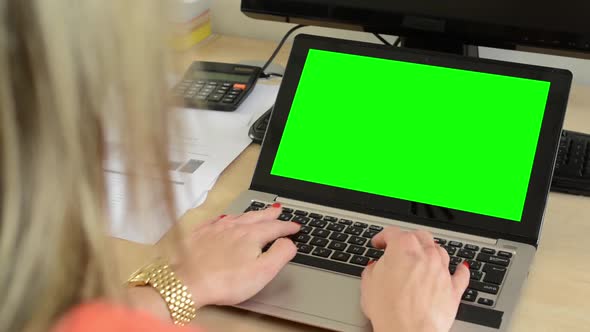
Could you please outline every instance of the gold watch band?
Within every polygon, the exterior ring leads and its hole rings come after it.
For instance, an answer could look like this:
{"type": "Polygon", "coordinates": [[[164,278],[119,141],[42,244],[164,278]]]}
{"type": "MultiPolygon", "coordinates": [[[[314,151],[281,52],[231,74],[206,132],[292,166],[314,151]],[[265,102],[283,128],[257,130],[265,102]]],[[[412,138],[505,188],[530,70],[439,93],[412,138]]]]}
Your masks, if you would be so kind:
{"type": "MultiPolygon", "coordinates": [[[[192,296],[185,285],[179,280],[171,269],[167,263],[154,263],[141,270],[140,269],[144,285],[148,284],[159,292],[161,296],[165,301],[174,324],[182,326],[191,322],[196,316],[196,308],[192,296]]],[[[139,285],[133,276],[129,281],[129,285],[139,285]]]]}

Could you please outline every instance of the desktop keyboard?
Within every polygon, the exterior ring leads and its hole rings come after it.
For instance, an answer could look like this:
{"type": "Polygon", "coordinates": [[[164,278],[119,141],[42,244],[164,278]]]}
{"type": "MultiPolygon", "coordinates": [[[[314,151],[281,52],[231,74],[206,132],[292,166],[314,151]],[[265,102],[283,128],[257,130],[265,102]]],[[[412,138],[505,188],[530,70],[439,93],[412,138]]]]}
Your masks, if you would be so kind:
{"type": "Polygon", "coordinates": [[[553,178],[551,190],[556,191],[590,196],[590,135],[564,130],[560,141],[553,178]]]}
{"type": "MultiPolygon", "coordinates": [[[[278,220],[294,222],[301,224],[301,231],[291,237],[299,251],[291,262],[353,276],[360,277],[365,266],[372,260],[377,260],[384,254],[383,250],[374,248],[371,244],[371,238],[383,230],[382,226],[372,224],[324,214],[320,212],[303,210],[284,206],[278,220]]],[[[457,266],[466,260],[470,266],[471,279],[469,286],[462,298],[464,302],[475,303],[489,307],[493,306],[497,298],[514,253],[493,248],[480,246],[455,239],[445,238],[437,236],[433,240],[447,251],[450,257],[449,272],[453,274],[457,266]]],[[[245,211],[255,211],[267,208],[270,204],[257,201],[253,201],[245,211]]],[[[263,249],[268,250],[269,245],[263,249]]]]}

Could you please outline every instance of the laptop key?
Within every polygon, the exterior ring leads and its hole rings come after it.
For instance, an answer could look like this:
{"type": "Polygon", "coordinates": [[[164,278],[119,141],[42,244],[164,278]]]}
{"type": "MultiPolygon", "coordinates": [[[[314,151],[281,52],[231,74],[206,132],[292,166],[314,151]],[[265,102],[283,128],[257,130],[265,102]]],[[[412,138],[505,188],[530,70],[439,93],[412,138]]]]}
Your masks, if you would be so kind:
{"type": "Polygon", "coordinates": [[[369,258],[361,256],[357,256],[355,255],[350,261],[350,263],[359,265],[366,266],[370,260],[369,259],[369,258]]]}
{"type": "Polygon", "coordinates": [[[310,244],[319,247],[325,247],[328,243],[329,242],[327,239],[319,237],[315,237],[308,243],[310,244]]]}
{"type": "Polygon", "coordinates": [[[365,256],[375,259],[377,259],[381,258],[384,253],[382,250],[372,249],[368,249],[367,254],[366,252],[365,256]]]}
{"type": "Polygon", "coordinates": [[[463,245],[463,243],[456,241],[450,241],[449,244],[449,246],[461,248],[460,247],[464,246],[463,245]]]}
{"type": "Polygon", "coordinates": [[[298,253],[290,262],[318,268],[336,272],[353,276],[360,277],[365,267],[345,263],[331,259],[327,259],[315,256],[302,254],[298,253]]]}
{"type": "Polygon", "coordinates": [[[341,224],[347,225],[351,225],[354,223],[350,220],[346,219],[340,219],[338,222],[341,224]]]}
{"type": "Polygon", "coordinates": [[[304,234],[297,234],[293,237],[293,241],[296,242],[303,243],[307,243],[311,238],[311,236],[304,234]]]}
{"type": "Polygon", "coordinates": [[[347,262],[348,260],[351,256],[351,254],[346,253],[339,251],[335,251],[331,258],[331,259],[344,262],[347,262]]]}
{"type": "Polygon", "coordinates": [[[345,229],[346,226],[341,224],[334,223],[330,223],[327,227],[327,229],[332,231],[341,232],[345,229]]]}
{"type": "Polygon", "coordinates": [[[365,244],[367,241],[367,239],[365,238],[353,236],[352,235],[348,241],[348,243],[349,243],[361,246],[365,244]]]}
{"type": "Polygon", "coordinates": [[[308,214],[308,212],[307,211],[299,210],[295,210],[294,214],[300,216],[307,216],[308,214]]]}
{"type": "Polygon", "coordinates": [[[296,245],[298,249],[298,252],[305,253],[310,253],[313,249],[314,248],[313,246],[302,243],[297,243],[296,245]]]}
{"type": "Polygon", "coordinates": [[[354,235],[358,236],[361,235],[361,234],[363,230],[362,228],[358,228],[353,226],[349,226],[345,231],[345,233],[354,235]]]}
{"type": "Polygon", "coordinates": [[[369,228],[371,230],[379,232],[383,230],[383,227],[382,226],[374,225],[370,225],[369,228]]]}
{"type": "Polygon", "coordinates": [[[344,242],[348,239],[349,235],[345,235],[347,234],[333,232],[331,236],[329,238],[332,240],[343,242],[344,242]]]}
{"type": "Polygon", "coordinates": [[[473,280],[470,280],[469,287],[475,290],[491,294],[497,294],[499,290],[499,286],[491,284],[473,280]]]}
{"type": "Polygon", "coordinates": [[[508,266],[510,262],[508,258],[493,256],[483,253],[479,253],[481,254],[478,254],[476,259],[479,261],[485,262],[486,263],[490,263],[503,266],[508,266]]]}
{"type": "Polygon", "coordinates": [[[318,219],[322,219],[323,217],[323,215],[316,213],[310,213],[309,216],[311,218],[318,219]]]}
{"type": "Polygon", "coordinates": [[[312,233],[310,232],[314,229],[312,227],[306,226],[301,226],[299,233],[307,234],[312,233]]]}
{"type": "Polygon", "coordinates": [[[368,224],[360,222],[355,222],[353,225],[353,226],[361,228],[367,228],[368,226],[368,224]]]}
{"type": "Polygon", "coordinates": [[[312,253],[312,255],[328,258],[332,253],[333,251],[329,249],[323,248],[316,248],[312,253]]]}
{"type": "Polygon", "coordinates": [[[335,222],[339,219],[338,218],[331,216],[324,216],[323,220],[331,222],[335,222]]]}
{"type": "Polygon", "coordinates": [[[261,202],[255,201],[254,200],[251,204],[251,206],[261,208],[265,207],[265,204],[261,202]]]}
{"type": "Polygon", "coordinates": [[[475,245],[470,244],[466,244],[464,247],[464,249],[475,251],[478,251],[479,249],[479,247],[475,245]]]}
{"type": "Polygon", "coordinates": [[[474,295],[470,293],[465,292],[462,297],[462,300],[469,302],[475,302],[477,295],[474,295]]]}
{"type": "Polygon", "coordinates": [[[497,252],[495,250],[490,248],[485,248],[485,247],[481,249],[481,252],[484,253],[492,255],[493,255],[497,252]]]}
{"type": "Polygon", "coordinates": [[[285,221],[290,221],[293,216],[292,214],[286,213],[282,213],[278,218],[278,220],[285,221]]]}
{"type": "Polygon", "coordinates": [[[285,213],[289,213],[289,214],[293,213],[294,210],[290,208],[285,207],[284,206],[282,210],[284,214],[285,213]]]}
{"type": "Polygon", "coordinates": [[[449,265],[449,272],[452,276],[455,273],[457,265],[449,265]]]}
{"type": "Polygon", "coordinates": [[[494,284],[499,285],[501,284],[507,271],[506,268],[505,268],[491,264],[485,264],[484,268],[481,270],[486,273],[485,274],[483,281],[486,282],[494,284]]]}
{"type": "Polygon", "coordinates": [[[512,253],[504,251],[498,251],[498,254],[496,255],[507,258],[511,258],[512,257],[512,253]]]}
{"type": "Polygon", "coordinates": [[[475,252],[470,250],[462,249],[460,249],[457,254],[457,256],[468,259],[473,259],[475,256],[475,252]]]}
{"type": "Polygon", "coordinates": [[[362,235],[363,237],[368,238],[373,238],[377,233],[378,235],[378,231],[370,230],[365,231],[362,235]]]}
{"type": "Polygon", "coordinates": [[[307,224],[310,219],[307,217],[296,215],[297,216],[293,217],[291,221],[294,222],[298,223],[302,225],[303,225],[307,224]]]}
{"type": "Polygon", "coordinates": [[[344,243],[339,241],[332,241],[328,246],[329,249],[337,250],[339,251],[343,251],[346,249],[347,245],[347,244],[344,243]]]}
{"type": "Polygon", "coordinates": [[[480,281],[483,275],[483,273],[479,271],[470,271],[470,278],[471,280],[475,280],[480,281]]]}
{"type": "Polygon", "coordinates": [[[317,228],[313,230],[311,234],[312,235],[323,238],[327,238],[330,234],[330,231],[323,229],[317,228]]]}
{"type": "Polygon", "coordinates": [[[324,228],[327,224],[327,222],[323,220],[317,219],[313,219],[309,224],[310,226],[320,228],[324,228]]]}
{"type": "Polygon", "coordinates": [[[457,248],[452,247],[448,246],[442,246],[448,253],[451,256],[455,255],[457,251],[457,248]]]}
{"type": "Polygon", "coordinates": [[[445,245],[447,242],[447,240],[440,238],[434,237],[435,243],[442,245],[445,245]]]}
{"type": "Polygon", "coordinates": [[[482,264],[483,263],[473,260],[469,260],[467,261],[470,267],[470,271],[475,270],[477,271],[481,268],[482,264]]]}
{"type": "Polygon", "coordinates": [[[365,248],[359,246],[351,245],[350,245],[346,252],[358,255],[363,255],[365,251],[365,248]]]}
{"type": "Polygon", "coordinates": [[[450,257],[450,262],[448,262],[452,265],[457,265],[461,263],[462,261],[462,259],[458,257],[450,257]]]}
{"type": "Polygon", "coordinates": [[[478,301],[479,304],[482,304],[488,306],[492,306],[494,302],[493,300],[485,298],[480,298],[478,301]]]}

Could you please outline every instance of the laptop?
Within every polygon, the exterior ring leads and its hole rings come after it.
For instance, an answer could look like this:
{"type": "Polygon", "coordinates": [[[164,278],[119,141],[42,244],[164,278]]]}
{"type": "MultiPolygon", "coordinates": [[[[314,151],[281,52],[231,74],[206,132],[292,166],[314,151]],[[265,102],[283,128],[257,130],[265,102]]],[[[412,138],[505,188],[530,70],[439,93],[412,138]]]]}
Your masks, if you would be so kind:
{"type": "Polygon", "coordinates": [[[437,243],[445,248],[451,257],[449,273],[465,260],[470,264],[471,278],[468,290],[464,293],[452,331],[507,331],[537,248],[572,77],[571,73],[564,70],[405,49],[300,34],[295,40],[250,187],[231,204],[227,214],[262,209],[275,202],[282,203],[281,221],[301,223],[301,231],[292,238],[298,249],[297,255],[271,283],[252,299],[237,306],[244,309],[336,331],[371,331],[371,326],[360,308],[360,275],[369,260],[380,258],[384,251],[372,247],[370,240],[385,227],[396,226],[406,230],[425,229],[433,233],[437,243]]]}

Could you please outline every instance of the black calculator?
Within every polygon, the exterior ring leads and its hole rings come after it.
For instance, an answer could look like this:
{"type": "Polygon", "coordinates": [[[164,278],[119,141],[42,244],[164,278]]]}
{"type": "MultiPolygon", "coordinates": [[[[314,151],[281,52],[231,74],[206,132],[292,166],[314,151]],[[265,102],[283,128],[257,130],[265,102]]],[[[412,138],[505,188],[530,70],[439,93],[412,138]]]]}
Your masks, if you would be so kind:
{"type": "Polygon", "coordinates": [[[194,61],[184,75],[181,81],[174,87],[172,92],[181,102],[183,107],[223,111],[235,111],[239,106],[251,92],[254,87],[261,72],[261,68],[259,67],[226,63],[194,61]]]}

